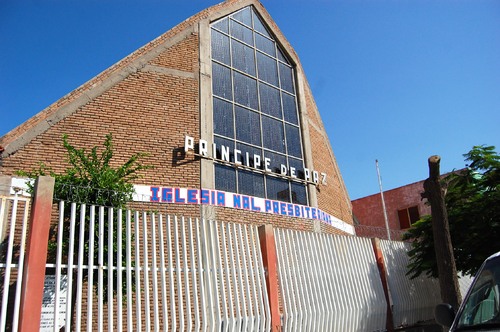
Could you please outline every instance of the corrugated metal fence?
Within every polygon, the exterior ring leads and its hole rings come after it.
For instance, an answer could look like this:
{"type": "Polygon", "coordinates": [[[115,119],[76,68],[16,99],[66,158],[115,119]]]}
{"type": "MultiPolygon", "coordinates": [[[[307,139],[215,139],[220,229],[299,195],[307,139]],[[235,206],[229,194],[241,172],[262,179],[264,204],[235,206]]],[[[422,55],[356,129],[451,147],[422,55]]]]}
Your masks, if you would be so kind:
{"type": "Polygon", "coordinates": [[[420,321],[425,321],[432,318],[435,306],[440,303],[440,291],[439,284],[437,279],[430,279],[422,275],[414,279],[410,279],[406,276],[407,268],[409,261],[407,251],[412,248],[409,243],[381,240],[380,243],[383,254],[386,270],[392,310],[393,320],[395,326],[408,326],[420,321]]]}
{"type": "MultiPolygon", "coordinates": [[[[408,278],[406,274],[409,261],[407,253],[411,248],[410,243],[396,241],[380,240],[380,244],[385,264],[394,326],[410,326],[418,322],[425,321],[433,318],[435,306],[441,302],[440,289],[438,280],[429,278],[423,275],[413,279],[408,278]]],[[[472,277],[459,275],[460,291],[464,297],[472,281],[472,277]]]]}
{"type": "Polygon", "coordinates": [[[275,229],[277,246],[280,282],[283,301],[283,330],[288,331],[369,331],[384,330],[386,325],[386,305],[384,293],[370,239],[275,229]]]}
{"type": "MultiPolygon", "coordinates": [[[[59,217],[51,225],[41,324],[41,331],[57,331],[64,325],[66,331],[138,330],[191,331],[270,331],[270,309],[258,232],[255,226],[174,217],[150,212],[142,212],[60,202],[57,208],[59,217]]],[[[387,308],[391,308],[395,327],[412,325],[432,318],[432,309],[438,300],[439,289],[436,282],[429,279],[409,280],[406,273],[408,243],[381,241],[390,297],[388,307],[371,239],[274,229],[280,290],[280,310],[284,331],[381,331],[386,329],[387,308]]],[[[2,284],[0,331],[17,330],[29,204],[29,199],[2,197],[0,214],[2,242],[0,266],[0,277],[2,284]]]]}

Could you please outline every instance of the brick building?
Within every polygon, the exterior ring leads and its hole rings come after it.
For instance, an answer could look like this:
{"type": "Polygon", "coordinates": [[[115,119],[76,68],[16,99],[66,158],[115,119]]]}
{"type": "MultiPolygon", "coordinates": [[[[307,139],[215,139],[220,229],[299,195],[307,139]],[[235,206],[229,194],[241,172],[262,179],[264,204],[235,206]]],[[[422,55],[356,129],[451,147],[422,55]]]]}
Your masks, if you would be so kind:
{"type": "Polygon", "coordinates": [[[42,162],[57,172],[62,172],[67,166],[61,137],[67,133],[69,142],[78,147],[101,146],[106,134],[112,133],[117,165],[137,152],[149,153],[144,163],[155,167],[143,172],[135,184],[137,192],[134,204],[172,214],[238,222],[269,223],[281,227],[331,233],[354,234],[351,204],[318,110],[297,55],[261,3],[255,0],[228,0],[194,15],[123,59],[0,138],[0,176],[14,176],[17,170],[31,170],[42,162]]]}
{"type": "MultiPolygon", "coordinates": [[[[414,183],[383,192],[391,239],[395,240],[399,240],[404,230],[407,229],[422,216],[431,214],[430,206],[426,204],[427,200],[422,200],[421,195],[423,191],[423,181],[419,181],[414,183]]],[[[379,193],[357,199],[352,201],[353,213],[357,222],[356,229],[356,235],[361,236],[387,238],[386,227],[381,195],[379,193]]]]}

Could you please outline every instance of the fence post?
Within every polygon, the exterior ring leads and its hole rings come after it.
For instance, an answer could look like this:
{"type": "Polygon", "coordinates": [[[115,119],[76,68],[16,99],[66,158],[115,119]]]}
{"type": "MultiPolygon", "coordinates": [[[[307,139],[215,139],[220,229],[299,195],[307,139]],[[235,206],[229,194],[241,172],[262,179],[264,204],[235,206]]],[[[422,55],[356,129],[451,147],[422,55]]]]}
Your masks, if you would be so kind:
{"type": "Polygon", "coordinates": [[[30,215],[28,240],[24,265],[22,288],[21,295],[20,312],[19,331],[23,332],[36,331],[40,330],[41,309],[42,303],[46,261],[53,197],[55,179],[48,176],[41,176],[36,180],[32,197],[32,203],[30,215]]]}
{"type": "Polygon", "coordinates": [[[274,234],[272,225],[263,225],[258,227],[263,263],[266,273],[266,280],[271,316],[271,331],[281,331],[281,320],[279,308],[277,261],[277,255],[274,234]]]}
{"type": "MultiPolygon", "coordinates": [[[[0,195],[7,196],[10,194],[11,186],[11,181],[12,181],[10,176],[2,175],[0,175],[0,195]]],[[[8,227],[6,226],[9,218],[9,213],[4,213],[3,218],[0,215],[0,243],[2,243],[5,239],[7,235],[8,227]]],[[[5,211],[9,211],[11,206],[11,201],[6,201],[5,211]]]]}
{"type": "Polygon", "coordinates": [[[386,326],[387,331],[391,332],[394,331],[392,309],[392,301],[390,295],[387,278],[387,273],[385,265],[382,251],[380,247],[380,239],[376,238],[372,238],[372,243],[376,259],[381,281],[383,287],[387,305],[386,326]]]}

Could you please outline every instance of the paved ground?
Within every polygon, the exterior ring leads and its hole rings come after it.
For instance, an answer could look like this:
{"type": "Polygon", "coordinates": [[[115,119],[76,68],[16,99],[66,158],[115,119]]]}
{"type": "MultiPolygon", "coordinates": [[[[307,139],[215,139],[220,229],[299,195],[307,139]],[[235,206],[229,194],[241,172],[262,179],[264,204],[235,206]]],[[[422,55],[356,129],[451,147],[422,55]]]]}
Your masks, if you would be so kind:
{"type": "Polygon", "coordinates": [[[395,331],[414,332],[441,332],[445,331],[442,327],[434,322],[427,322],[427,323],[416,326],[405,328],[398,329],[395,331]]]}

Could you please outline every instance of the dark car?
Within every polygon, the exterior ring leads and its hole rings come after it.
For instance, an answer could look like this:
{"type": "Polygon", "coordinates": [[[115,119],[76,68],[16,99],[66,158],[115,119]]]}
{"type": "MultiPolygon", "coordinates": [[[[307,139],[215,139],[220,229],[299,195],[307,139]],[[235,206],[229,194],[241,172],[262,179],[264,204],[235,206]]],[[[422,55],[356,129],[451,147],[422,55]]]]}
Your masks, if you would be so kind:
{"type": "Polygon", "coordinates": [[[450,328],[449,332],[462,331],[500,331],[500,251],[485,260],[473,281],[466,296],[457,312],[448,304],[441,304],[436,307],[435,314],[436,321],[443,326],[450,328]]]}

